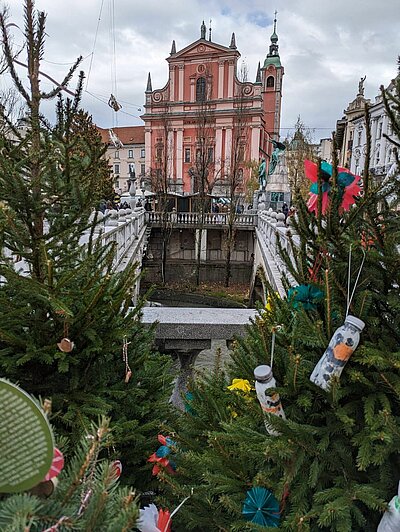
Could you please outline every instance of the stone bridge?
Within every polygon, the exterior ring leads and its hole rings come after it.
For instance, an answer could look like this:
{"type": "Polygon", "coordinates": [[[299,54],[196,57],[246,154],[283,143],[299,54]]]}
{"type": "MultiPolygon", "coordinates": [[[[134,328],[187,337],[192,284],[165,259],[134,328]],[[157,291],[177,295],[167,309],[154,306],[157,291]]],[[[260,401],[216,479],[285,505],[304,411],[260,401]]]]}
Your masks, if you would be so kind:
{"type": "Polygon", "coordinates": [[[182,396],[187,390],[187,382],[193,375],[193,367],[198,354],[203,350],[212,348],[212,340],[226,340],[228,348],[234,338],[246,335],[246,328],[256,316],[257,311],[253,309],[238,309],[170,307],[144,307],[142,311],[142,321],[145,325],[150,326],[156,323],[155,336],[155,341],[160,351],[177,355],[180,365],[180,371],[176,381],[171,400],[176,407],[184,409],[182,396]]]}
{"type": "MultiPolygon", "coordinates": [[[[295,284],[279,254],[278,241],[291,257],[290,242],[288,236],[289,229],[284,223],[284,214],[264,211],[258,213],[238,214],[235,218],[235,229],[245,231],[253,235],[251,242],[252,250],[247,251],[246,259],[251,270],[250,281],[250,294],[257,293],[258,297],[265,303],[265,280],[284,298],[285,292],[281,279],[285,274],[291,284],[295,284]]],[[[103,216],[100,212],[100,222],[97,227],[98,236],[105,245],[112,241],[117,242],[117,251],[115,261],[115,268],[118,272],[131,262],[136,261],[140,270],[144,254],[147,248],[150,233],[152,228],[160,228],[162,221],[162,214],[155,212],[145,212],[144,209],[126,210],[111,211],[102,223],[103,216]]],[[[224,230],[227,226],[227,214],[206,213],[203,221],[202,242],[196,242],[196,247],[191,253],[192,258],[197,256],[197,246],[201,245],[200,256],[202,261],[211,261],[221,259],[224,255],[222,250],[208,250],[206,244],[207,231],[224,230]]],[[[198,231],[201,216],[197,213],[174,213],[167,214],[167,220],[174,229],[191,228],[198,231]]],[[[298,245],[298,238],[290,227],[293,242],[298,245]]],[[[235,251],[233,256],[245,256],[245,252],[235,251]]],[[[177,257],[184,260],[188,256],[183,252],[177,257]]],[[[88,237],[84,235],[82,239],[84,245],[88,237]]]]}
{"type": "MultiPolygon", "coordinates": [[[[186,389],[188,380],[192,375],[194,362],[200,351],[211,348],[211,340],[225,340],[228,346],[234,337],[245,335],[247,327],[256,316],[256,311],[251,309],[144,307],[141,321],[148,326],[156,323],[155,340],[160,351],[176,354],[180,363],[180,370],[171,400],[179,408],[184,408],[182,397],[186,389]]],[[[253,233],[252,244],[251,279],[250,286],[251,292],[259,290],[259,297],[265,304],[265,279],[284,298],[285,294],[281,279],[282,274],[292,281],[279,254],[277,242],[291,255],[288,234],[289,229],[285,226],[283,213],[265,212],[236,215],[234,226],[253,233]]],[[[98,237],[105,246],[112,241],[118,243],[114,266],[116,271],[120,271],[132,262],[136,262],[140,270],[152,227],[160,227],[162,221],[160,213],[146,212],[142,209],[112,211],[103,219],[101,214],[97,229],[98,237]]],[[[198,228],[200,220],[198,213],[169,213],[166,218],[171,227],[181,228],[186,227],[198,228]]],[[[209,230],[223,230],[227,225],[227,219],[225,214],[208,213],[203,220],[203,235],[209,230]]],[[[201,258],[206,261],[209,257],[204,240],[195,246],[201,245],[201,258]]],[[[88,235],[83,235],[82,244],[87,241],[88,235]]],[[[135,290],[135,298],[140,290],[138,285],[135,290]]],[[[296,245],[296,234],[292,238],[296,245]]]]}

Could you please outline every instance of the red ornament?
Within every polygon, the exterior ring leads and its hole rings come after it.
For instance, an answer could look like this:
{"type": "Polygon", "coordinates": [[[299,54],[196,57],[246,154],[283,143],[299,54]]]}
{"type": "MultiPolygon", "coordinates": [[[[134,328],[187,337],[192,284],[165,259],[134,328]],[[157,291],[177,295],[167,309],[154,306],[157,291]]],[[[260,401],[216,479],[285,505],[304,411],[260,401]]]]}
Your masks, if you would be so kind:
{"type": "Polygon", "coordinates": [[[161,507],[158,514],[157,528],[158,527],[161,532],[170,532],[171,530],[171,520],[170,513],[168,509],[163,510],[161,507]]]}
{"type": "Polygon", "coordinates": [[[44,479],[44,481],[48,481],[53,478],[57,477],[63,468],[64,466],[64,458],[62,453],[58,448],[54,448],[53,460],[49,471],[46,475],[44,479]]]}
{"type": "Polygon", "coordinates": [[[122,465],[120,461],[118,460],[114,460],[116,461],[112,462],[111,467],[113,473],[116,479],[120,478],[120,477],[122,473],[122,465]]]}

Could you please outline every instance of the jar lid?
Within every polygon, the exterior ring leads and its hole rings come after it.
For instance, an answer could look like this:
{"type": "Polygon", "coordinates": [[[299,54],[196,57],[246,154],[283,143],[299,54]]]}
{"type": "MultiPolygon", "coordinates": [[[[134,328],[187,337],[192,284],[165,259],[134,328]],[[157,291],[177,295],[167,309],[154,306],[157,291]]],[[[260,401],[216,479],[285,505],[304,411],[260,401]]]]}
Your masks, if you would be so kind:
{"type": "Polygon", "coordinates": [[[254,370],[254,376],[257,381],[262,382],[269,382],[273,377],[273,375],[271,367],[267,365],[259,365],[261,366],[257,366],[254,370]]]}
{"type": "Polygon", "coordinates": [[[365,322],[355,316],[349,315],[345,318],[345,322],[347,321],[356,327],[361,331],[363,330],[365,326],[365,322]]]}

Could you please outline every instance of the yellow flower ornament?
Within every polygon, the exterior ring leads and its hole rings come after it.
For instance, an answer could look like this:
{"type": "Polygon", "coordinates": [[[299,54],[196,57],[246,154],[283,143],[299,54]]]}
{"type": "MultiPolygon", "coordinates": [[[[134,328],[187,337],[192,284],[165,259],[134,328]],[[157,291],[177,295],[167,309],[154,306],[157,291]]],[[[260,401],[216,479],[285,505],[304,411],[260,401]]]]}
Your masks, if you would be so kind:
{"type": "Polygon", "coordinates": [[[232,379],[232,384],[227,387],[229,390],[234,391],[240,391],[245,393],[243,394],[247,394],[253,389],[250,383],[247,379],[232,379]]]}

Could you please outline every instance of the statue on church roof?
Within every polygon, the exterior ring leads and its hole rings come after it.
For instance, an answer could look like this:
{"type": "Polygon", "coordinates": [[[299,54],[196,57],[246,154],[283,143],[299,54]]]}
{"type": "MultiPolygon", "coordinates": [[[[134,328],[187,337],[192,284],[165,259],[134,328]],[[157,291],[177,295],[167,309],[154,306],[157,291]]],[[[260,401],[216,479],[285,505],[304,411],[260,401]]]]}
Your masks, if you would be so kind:
{"type": "Polygon", "coordinates": [[[204,22],[204,19],[201,26],[201,39],[205,39],[206,37],[206,26],[204,22]]]}
{"type": "Polygon", "coordinates": [[[364,83],[366,79],[366,74],[364,77],[360,79],[359,84],[358,91],[358,95],[364,96],[364,83]]]}

